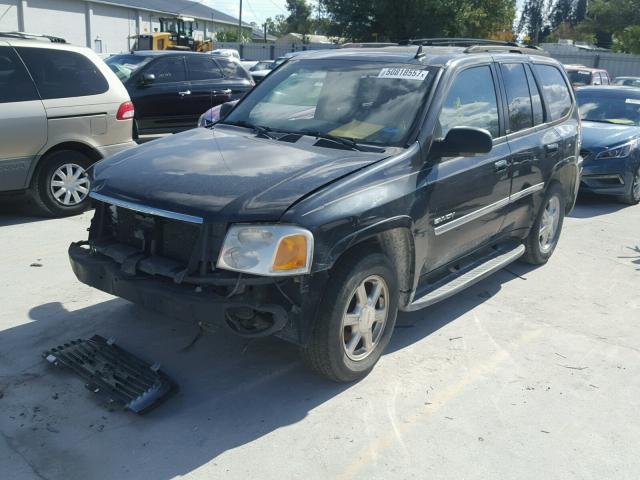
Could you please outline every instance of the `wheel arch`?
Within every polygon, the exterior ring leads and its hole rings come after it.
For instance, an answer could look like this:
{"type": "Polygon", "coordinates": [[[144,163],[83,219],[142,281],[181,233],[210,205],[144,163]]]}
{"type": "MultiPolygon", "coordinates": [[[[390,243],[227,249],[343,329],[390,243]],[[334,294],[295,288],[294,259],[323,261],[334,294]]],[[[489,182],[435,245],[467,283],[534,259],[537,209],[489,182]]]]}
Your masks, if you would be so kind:
{"type": "Polygon", "coordinates": [[[35,173],[40,167],[46,163],[47,157],[56,152],[66,150],[76,151],[85,155],[94,162],[100,161],[103,157],[95,148],[85,143],[77,141],[67,141],[55,145],[49,148],[39,156],[37,162],[35,162],[29,174],[28,183],[31,187],[35,177],[35,173]]]}
{"type": "Polygon", "coordinates": [[[565,214],[568,214],[573,209],[579,185],[579,168],[575,157],[571,157],[571,158],[557,164],[553,170],[547,183],[546,190],[554,183],[558,183],[561,187],[564,195],[565,205],[565,214]]]}
{"type": "Polygon", "coordinates": [[[415,267],[415,244],[412,233],[413,222],[410,216],[398,216],[371,225],[349,235],[337,243],[329,254],[329,269],[333,268],[342,258],[355,252],[361,253],[363,246],[378,251],[388,256],[395,268],[397,276],[399,289],[399,306],[402,307],[407,305],[414,285],[415,267]]]}

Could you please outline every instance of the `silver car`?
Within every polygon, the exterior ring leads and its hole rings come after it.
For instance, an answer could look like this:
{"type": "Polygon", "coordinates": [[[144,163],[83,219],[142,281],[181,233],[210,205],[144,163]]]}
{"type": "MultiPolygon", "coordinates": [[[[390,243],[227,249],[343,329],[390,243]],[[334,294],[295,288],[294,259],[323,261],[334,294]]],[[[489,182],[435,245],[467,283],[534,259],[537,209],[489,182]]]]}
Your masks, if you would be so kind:
{"type": "Polygon", "coordinates": [[[81,212],[87,207],[90,182],[87,170],[94,162],[135,145],[132,139],[132,120],[134,116],[134,107],[124,86],[100,58],[89,49],[66,44],[63,39],[16,33],[0,33],[0,192],[18,192],[28,190],[43,214],[54,216],[64,216],[81,212]]]}

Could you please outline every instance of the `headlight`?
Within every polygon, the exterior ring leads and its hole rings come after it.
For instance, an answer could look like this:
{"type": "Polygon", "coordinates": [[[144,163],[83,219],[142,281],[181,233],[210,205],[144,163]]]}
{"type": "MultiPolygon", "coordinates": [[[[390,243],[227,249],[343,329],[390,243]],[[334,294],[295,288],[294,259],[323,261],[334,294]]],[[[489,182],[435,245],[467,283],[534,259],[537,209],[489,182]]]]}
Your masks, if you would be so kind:
{"type": "Polygon", "coordinates": [[[288,225],[234,225],[229,228],[217,262],[217,267],[221,269],[266,276],[283,276],[309,273],[313,254],[313,235],[306,229],[288,225]]]}
{"type": "Polygon", "coordinates": [[[599,153],[596,158],[599,159],[607,159],[624,158],[628,156],[632,150],[636,148],[638,144],[638,140],[634,138],[634,140],[613,148],[604,151],[599,153]]]}

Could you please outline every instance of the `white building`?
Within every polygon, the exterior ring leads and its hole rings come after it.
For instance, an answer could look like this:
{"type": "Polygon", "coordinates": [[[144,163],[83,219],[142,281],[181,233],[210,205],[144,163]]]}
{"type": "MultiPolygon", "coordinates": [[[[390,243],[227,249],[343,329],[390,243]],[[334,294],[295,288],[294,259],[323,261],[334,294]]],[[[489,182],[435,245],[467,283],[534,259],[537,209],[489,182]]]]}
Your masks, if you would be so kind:
{"type": "MultiPolygon", "coordinates": [[[[61,37],[73,44],[87,46],[100,53],[116,53],[130,50],[132,43],[130,37],[135,35],[160,31],[160,18],[191,17],[194,21],[193,39],[200,40],[211,38],[214,33],[223,30],[238,29],[238,19],[194,1],[186,0],[0,0],[0,31],[20,31],[61,37]]],[[[246,27],[246,35],[250,36],[251,26],[243,23],[243,31],[246,27]]]]}

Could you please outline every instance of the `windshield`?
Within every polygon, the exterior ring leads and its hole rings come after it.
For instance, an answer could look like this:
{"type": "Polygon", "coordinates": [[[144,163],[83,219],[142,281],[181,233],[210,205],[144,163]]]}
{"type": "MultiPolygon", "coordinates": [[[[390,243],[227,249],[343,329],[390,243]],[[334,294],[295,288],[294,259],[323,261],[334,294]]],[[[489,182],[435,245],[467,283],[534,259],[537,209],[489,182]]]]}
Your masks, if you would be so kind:
{"type": "Polygon", "coordinates": [[[640,95],[620,95],[619,93],[615,95],[606,95],[593,93],[589,93],[579,90],[576,95],[579,106],[581,120],[616,124],[640,126],[640,95]]]}
{"type": "Polygon", "coordinates": [[[105,62],[121,81],[125,82],[130,78],[133,73],[149,62],[152,58],[138,55],[114,55],[106,60],[105,62]]]}
{"type": "Polygon", "coordinates": [[[346,138],[361,142],[387,146],[399,146],[405,143],[418,115],[425,103],[425,98],[433,82],[437,70],[419,65],[391,65],[382,63],[347,60],[299,60],[289,62],[270,75],[230,113],[223,123],[234,124],[250,124],[274,130],[296,133],[323,135],[346,138]]]}
{"type": "Polygon", "coordinates": [[[587,70],[568,70],[567,73],[569,78],[572,85],[577,86],[581,86],[590,85],[592,77],[591,72],[587,70]]]}
{"type": "Polygon", "coordinates": [[[274,68],[274,62],[272,61],[267,61],[263,62],[261,61],[257,63],[251,68],[252,71],[269,70],[274,68]]]}

